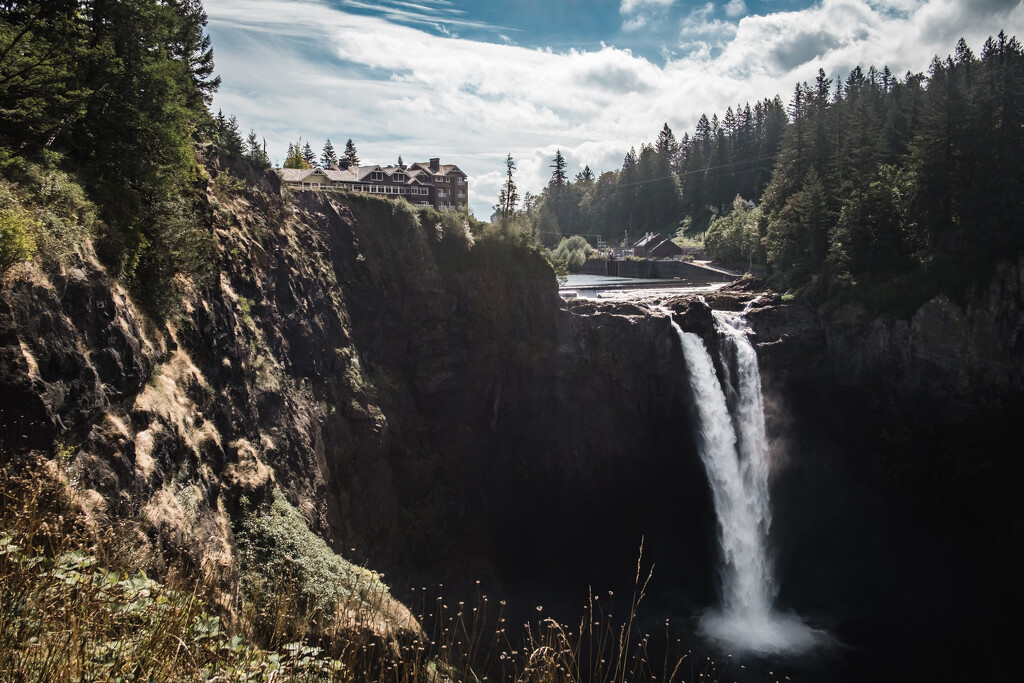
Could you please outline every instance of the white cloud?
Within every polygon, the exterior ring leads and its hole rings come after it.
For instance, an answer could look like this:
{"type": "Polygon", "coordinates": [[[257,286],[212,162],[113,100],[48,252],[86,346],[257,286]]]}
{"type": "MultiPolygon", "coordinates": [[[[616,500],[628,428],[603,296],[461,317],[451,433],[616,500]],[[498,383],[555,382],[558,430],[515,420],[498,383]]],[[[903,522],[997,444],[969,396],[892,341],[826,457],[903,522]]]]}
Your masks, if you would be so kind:
{"type": "Polygon", "coordinates": [[[625,32],[635,32],[648,26],[657,15],[663,15],[665,10],[674,3],[674,0],[622,0],[620,7],[620,13],[624,18],[621,29],[625,32]]]}
{"type": "Polygon", "coordinates": [[[729,0],[725,7],[725,11],[727,16],[735,18],[735,17],[743,15],[747,10],[744,0],[729,0]]]}
{"type": "Polygon", "coordinates": [[[408,163],[438,156],[457,164],[471,176],[470,199],[478,216],[488,217],[503,175],[505,154],[512,153],[518,164],[517,181],[522,191],[539,192],[551,174],[548,165],[556,147],[562,149],[572,174],[588,163],[595,172],[617,168],[629,147],[654,138],[666,120],[678,134],[691,129],[701,113],[722,113],[727,106],[781,94],[787,99],[797,81],[813,80],[819,66],[832,76],[858,65],[888,65],[896,73],[925,70],[933,54],[949,54],[961,34],[978,53],[984,38],[1005,28],[1009,34],[1024,33],[1024,10],[1018,1],[980,0],[970,6],[959,0],[826,0],[805,10],[744,17],[737,25],[714,19],[706,4],[686,18],[680,36],[692,49],[683,57],[670,57],[660,66],[628,51],[603,44],[597,50],[560,52],[441,36],[379,17],[350,14],[313,1],[253,0],[206,0],[218,71],[224,82],[214,104],[266,137],[271,158],[280,162],[289,141],[304,137],[318,150],[328,136],[337,146],[352,137],[363,159],[389,163],[401,154],[408,163]]]}
{"type": "Polygon", "coordinates": [[[624,15],[630,14],[639,10],[652,7],[666,7],[672,5],[675,0],[622,0],[620,6],[620,13],[624,15]]]}
{"type": "Polygon", "coordinates": [[[711,47],[721,47],[734,37],[737,29],[735,24],[718,19],[713,19],[714,7],[713,3],[709,2],[699,8],[694,10],[684,19],[680,28],[680,46],[686,49],[692,53],[696,50],[702,53],[709,51],[711,47]]]}
{"type": "Polygon", "coordinates": [[[648,17],[645,15],[638,15],[625,20],[622,25],[622,30],[628,32],[636,31],[646,26],[648,22],[648,17]]]}

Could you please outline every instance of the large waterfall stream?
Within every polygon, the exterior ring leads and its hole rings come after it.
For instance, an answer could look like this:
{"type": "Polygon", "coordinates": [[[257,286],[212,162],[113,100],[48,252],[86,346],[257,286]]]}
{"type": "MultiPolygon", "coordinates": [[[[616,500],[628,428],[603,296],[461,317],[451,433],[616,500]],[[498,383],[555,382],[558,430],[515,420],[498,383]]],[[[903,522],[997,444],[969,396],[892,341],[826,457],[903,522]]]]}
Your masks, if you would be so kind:
{"type": "Polygon", "coordinates": [[[811,648],[826,635],[807,626],[795,615],[776,612],[772,607],[777,592],[767,545],[771,518],[768,458],[761,383],[755,350],[747,338],[743,314],[715,311],[723,375],[720,383],[712,359],[699,336],[685,332],[672,321],[681,342],[697,412],[698,447],[710,482],[717,519],[721,556],[721,608],[704,613],[699,629],[705,637],[736,650],[768,653],[797,652],[811,648]]]}

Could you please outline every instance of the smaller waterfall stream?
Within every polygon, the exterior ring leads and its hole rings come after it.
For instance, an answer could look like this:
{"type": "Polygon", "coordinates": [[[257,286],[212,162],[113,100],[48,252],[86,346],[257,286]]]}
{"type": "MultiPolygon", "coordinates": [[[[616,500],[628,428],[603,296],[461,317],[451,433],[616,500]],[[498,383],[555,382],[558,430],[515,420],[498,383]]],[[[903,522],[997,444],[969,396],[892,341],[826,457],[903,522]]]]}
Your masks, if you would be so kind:
{"type": "Polygon", "coordinates": [[[768,455],[760,377],[755,350],[747,338],[743,314],[715,312],[724,378],[720,384],[712,359],[700,337],[672,324],[680,339],[697,411],[698,446],[710,483],[716,512],[721,553],[722,609],[709,611],[701,619],[700,632],[709,639],[738,650],[770,653],[805,651],[826,638],[825,633],[811,629],[796,616],[777,612],[772,608],[777,591],[767,546],[771,519],[768,455]]]}

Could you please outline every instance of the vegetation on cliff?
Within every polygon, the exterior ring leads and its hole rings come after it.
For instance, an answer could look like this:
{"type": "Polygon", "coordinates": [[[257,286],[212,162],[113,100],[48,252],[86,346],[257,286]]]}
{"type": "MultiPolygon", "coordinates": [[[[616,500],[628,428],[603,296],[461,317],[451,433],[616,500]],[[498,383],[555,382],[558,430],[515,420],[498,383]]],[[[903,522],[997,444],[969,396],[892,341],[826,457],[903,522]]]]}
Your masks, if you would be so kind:
{"type": "Polygon", "coordinates": [[[197,0],[111,2],[58,0],[26,0],[0,5],[0,164],[4,177],[24,188],[14,193],[33,193],[35,184],[26,176],[68,173],[85,189],[100,218],[91,227],[100,253],[113,272],[133,285],[138,295],[155,309],[165,303],[173,278],[180,273],[195,275],[209,270],[210,238],[198,217],[197,196],[189,190],[200,174],[193,152],[194,142],[208,134],[213,120],[206,107],[220,80],[214,76],[210,40],[204,33],[206,15],[197,0]]]}

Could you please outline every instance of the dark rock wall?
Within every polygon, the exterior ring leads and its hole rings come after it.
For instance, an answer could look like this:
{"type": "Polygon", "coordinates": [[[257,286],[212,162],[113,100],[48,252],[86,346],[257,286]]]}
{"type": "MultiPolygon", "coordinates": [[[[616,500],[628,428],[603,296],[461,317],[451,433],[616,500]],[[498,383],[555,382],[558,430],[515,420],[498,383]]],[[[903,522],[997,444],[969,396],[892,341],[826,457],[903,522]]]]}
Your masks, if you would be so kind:
{"type": "Polygon", "coordinates": [[[0,297],[0,374],[4,453],[61,447],[67,453],[66,470],[101,523],[125,516],[143,522],[155,550],[171,550],[230,580],[235,570],[232,523],[242,501],[259,502],[278,486],[312,526],[344,556],[384,571],[400,595],[409,585],[445,581],[455,593],[479,578],[505,594],[570,601],[574,610],[589,584],[628,589],[643,538],[646,561],[666,565],[665,581],[687,583],[700,601],[710,594],[713,519],[702,471],[687,432],[688,403],[678,346],[665,318],[640,309],[564,305],[557,296],[555,277],[541,255],[494,240],[481,240],[471,249],[416,221],[409,209],[392,203],[303,193],[283,202],[276,177],[206,150],[205,217],[216,244],[216,272],[208,282],[186,283],[182,308],[157,325],[141,314],[85,246],[70,265],[33,264],[6,285],[0,297]],[[246,181],[244,190],[215,180],[224,173],[246,181]]]}
{"type": "Polygon", "coordinates": [[[998,614],[1017,612],[1024,604],[1018,577],[1024,558],[1024,510],[1017,492],[1023,473],[1024,436],[1017,426],[1023,408],[1021,338],[1024,325],[1021,292],[1022,263],[1005,263],[991,284],[962,305],[941,296],[925,304],[908,321],[877,317],[851,306],[827,314],[768,295],[752,306],[749,317],[757,341],[776,465],[773,489],[775,544],[782,605],[818,619],[845,643],[872,655],[859,659],[851,653],[847,673],[873,677],[886,668],[885,678],[967,669],[987,674],[1005,671],[1009,663],[985,654],[1012,647],[1013,634],[1002,627],[998,614]]]}

